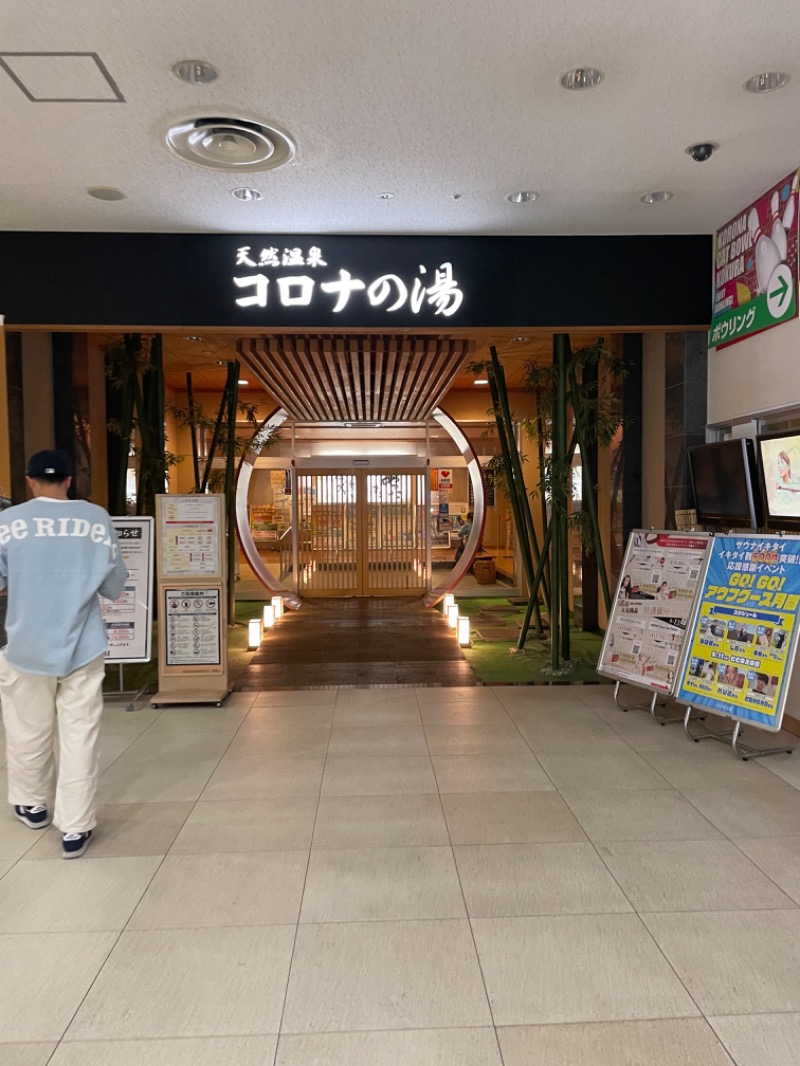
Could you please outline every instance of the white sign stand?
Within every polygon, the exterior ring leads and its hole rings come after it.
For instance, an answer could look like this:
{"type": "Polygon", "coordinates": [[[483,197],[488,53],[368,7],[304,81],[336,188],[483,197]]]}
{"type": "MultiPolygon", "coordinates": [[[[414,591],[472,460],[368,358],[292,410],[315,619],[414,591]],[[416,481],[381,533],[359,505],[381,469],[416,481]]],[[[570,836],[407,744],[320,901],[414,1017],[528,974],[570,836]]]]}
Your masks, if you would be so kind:
{"type": "Polygon", "coordinates": [[[695,743],[707,738],[731,743],[733,753],[743,759],[792,752],[786,745],[761,750],[741,742],[740,735],[743,724],[779,734],[800,635],[800,537],[783,534],[731,533],[715,536],[705,563],[673,697],[687,708],[684,723],[686,733],[695,743]],[[731,719],[734,724],[730,732],[694,734],[688,728],[693,709],[731,719]]]}
{"type": "Polygon", "coordinates": [[[212,703],[220,706],[231,690],[227,669],[227,609],[224,525],[224,497],[220,495],[169,495],[156,496],[157,560],[159,608],[159,689],[150,701],[153,707],[183,703],[212,703]]]}
{"type": "Polygon", "coordinates": [[[106,699],[130,699],[127,709],[131,711],[144,690],[124,691],[124,663],[148,663],[152,657],[153,575],[154,560],[153,517],[125,517],[111,518],[119,543],[121,555],[128,571],[128,577],[122,594],[114,602],[100,598],[101,610],[108,642],[107,663],[119,665],[119,692],[106,694],[106,699]]]}
{"type": "Polygon", "coordinates": [[[654,719],[664,724],[682,719],[660,717],[655,710],[673,691],[700,581],[704,571],[711,536],[705,533],[638,529],[630,534],[614,601],[598,663],[598,673],[616,680],[614,700],[622,710],[649,709],[654,719]],[[623,682],[652,692],[649,707],[623,705],[619,700],[619,689],[623,682]]]}

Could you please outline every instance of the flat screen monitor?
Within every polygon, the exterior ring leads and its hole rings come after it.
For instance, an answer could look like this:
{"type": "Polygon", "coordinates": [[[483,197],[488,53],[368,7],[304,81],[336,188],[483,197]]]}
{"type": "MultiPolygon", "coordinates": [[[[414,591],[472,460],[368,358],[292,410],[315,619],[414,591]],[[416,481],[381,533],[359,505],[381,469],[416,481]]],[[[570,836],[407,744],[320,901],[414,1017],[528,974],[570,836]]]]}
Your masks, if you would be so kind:
{"type": "Polygon", "coordinates": [[[800,431],[790,431],[782,433],[760,436],[757,440],[758,452],[766,519],[769,525],[779,528],[800,528],[800,431]]]}
{"type": "Polygon", "coordinates": [[[698,521],[704,525],[757,529],[761,523],[760,489],[757,473],[753,443],[748,437],[696,446],[689,449],[689,463],[698,521]]]}

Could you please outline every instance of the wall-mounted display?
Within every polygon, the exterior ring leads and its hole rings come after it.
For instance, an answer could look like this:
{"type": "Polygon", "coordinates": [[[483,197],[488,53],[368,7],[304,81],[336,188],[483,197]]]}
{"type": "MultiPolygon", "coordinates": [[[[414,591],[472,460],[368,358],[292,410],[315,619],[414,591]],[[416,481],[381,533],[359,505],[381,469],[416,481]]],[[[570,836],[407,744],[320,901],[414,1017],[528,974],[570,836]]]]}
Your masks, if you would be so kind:
{"type": "Polygon", "coordinates": [[[772,434],[759,437],[757,443],[766,523],[773,527],[792,529],[800,527],[800,432],[795,431],[790,433],[772,434]]]}
{"type": "Polygon", "coordinates": [[[740,438],[688,448],[689,465],[697,517],[699,524],[734,528],[758,529],[762,523],[762,512],[760,488],[753,442],[748,438],[740,438]]]}

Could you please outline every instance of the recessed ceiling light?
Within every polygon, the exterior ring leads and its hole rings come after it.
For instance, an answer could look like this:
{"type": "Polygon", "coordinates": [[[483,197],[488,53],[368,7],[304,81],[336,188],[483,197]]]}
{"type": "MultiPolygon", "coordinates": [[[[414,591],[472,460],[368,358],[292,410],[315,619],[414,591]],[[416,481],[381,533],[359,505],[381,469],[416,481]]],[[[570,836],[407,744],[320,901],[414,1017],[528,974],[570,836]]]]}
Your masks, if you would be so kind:
{"type": "Polygon", "coordinates": [[[656,204],[668,201],[673,197],[673,193],[666,191],[654,191],[641,195],[639,198],[642,203],[649,204],[656,204]]]}
{"type": "Polygon", "coordinates": [[[125,194],[119,189],[112,187],[94,187],[87,189],[87,193],[94,198],[105,201],[118,201],[125,198],[125,194]]]}
{"type": "Polygon", "coordinates": [[[594,88],[601,82],[604,76],[602,72],[594,68],[577,68],[562,75],[560,79],[560,83],[566,90],[577,91],[594,88]]]}
{"type": "Polygon", "coordinates": [[[758,94],[771,92],[782,88],[786,86],[790,79],[790,75],[783,72],[764,72],[756,75],[747,80],[743,85],[743,89],[751,93],[758,94]]]}
{"type": "Polygon", "coordinates": [[[511,342],[520,344],[528,342],[529,338],[526,336],[519,335],[511,338],[511,342]]]}
{"type": "Polygon", "coordinates": [[[386,201],[394,199],[396,194],[389,192],[386,192],[378,194],[378,198],[382,200],[386,201]]]}
{"type": "Polygon", "coordinates": [[[208,84],[217,79],[219,72],[210,64],[201,60],[183,60],[173,65],[172,70],[179,79],[191,84],[208,84]]]}
{"type": "Polygon", "coordinates": [[[261,192],[254,188],[244,187],[240,187],[231,190],[231,195],[235,198],[241,201],[256,201],[262,198],[261,192]]]}
{"type": "Polygon", "coordinates": [[[534,201],[538,199],[539,193],[532,191],[520,191],[507,194],[506,196],[506,200],[515,204],[526,204],[534,201]]]}
{"type": "Polygon", "coordinates": [[[245,379],[238,379],[238,385],[249,385],[249,380],[245,379]]]}
{"type": "Polygon", "coordinates": [[[489,383],[488,379],[475,379],[473,384],[477,386],[488,385],[489,383]]]}

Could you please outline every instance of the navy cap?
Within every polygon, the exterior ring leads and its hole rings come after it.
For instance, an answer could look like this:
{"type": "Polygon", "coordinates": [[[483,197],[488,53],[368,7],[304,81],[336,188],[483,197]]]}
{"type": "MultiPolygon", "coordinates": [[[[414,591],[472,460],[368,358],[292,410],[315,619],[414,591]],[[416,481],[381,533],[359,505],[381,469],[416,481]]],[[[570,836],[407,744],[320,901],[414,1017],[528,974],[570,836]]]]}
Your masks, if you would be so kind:
{"type": "Polygon", "coordinates": [[[27,467],[27,476],[36,479],[44,478],[61,480],[73,475],[73,465],[71,456],[64,450],[44,450],[36,453],[29,459],[27,467]]]}

